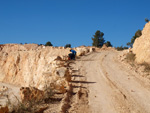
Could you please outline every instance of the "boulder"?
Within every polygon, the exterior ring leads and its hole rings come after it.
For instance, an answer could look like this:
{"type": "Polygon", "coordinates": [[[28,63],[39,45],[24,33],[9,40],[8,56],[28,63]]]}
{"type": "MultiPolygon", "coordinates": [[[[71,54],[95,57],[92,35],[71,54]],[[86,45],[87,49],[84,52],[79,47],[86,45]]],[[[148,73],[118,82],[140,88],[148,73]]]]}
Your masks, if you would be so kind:
{"type": "Polygon", "coordinates": [[[21,101],[24,102],[32,102],[30,101],[35,102],[42,101],[44,98],[44,92],[34,87],[21,87],[20,89],[20,93],[21,101]]]}
{"type": "Polygon", "coordinates": [[[94,47],[90,47],[89,50],[89,52],[94,52],[95,50],[95,48],[94,47]]]}
{"type": "Polygon", "coordinates": [[[50,71],[52,72],[43,73],[43,74],[40,80],[39,81],[38,85],[39,84],[38,86],[37,84],[38,88],[38,89],[42,90],[46,90],[48,88],[52,88],[60,92],[64,92],[68,86],[68,82],[71,81],[71,76],[67,68],[65,67],[61,67],[59,68],[55,68],[52,70],[50,71]]]}
{"type": "Polygon", "coordinates": [[[82,56],[89,52],[89,49],[85,47],[80,48],[82,47],[78,48],[76,48],[77,56],[82,56]]]}
{"type": "Polygon", "coordinates": [[[67,72],[67,68],[65,67],[61,67],[56,69],[56,73],[55,74],[60,77],[65,77],[65,76],[67,72]]]}

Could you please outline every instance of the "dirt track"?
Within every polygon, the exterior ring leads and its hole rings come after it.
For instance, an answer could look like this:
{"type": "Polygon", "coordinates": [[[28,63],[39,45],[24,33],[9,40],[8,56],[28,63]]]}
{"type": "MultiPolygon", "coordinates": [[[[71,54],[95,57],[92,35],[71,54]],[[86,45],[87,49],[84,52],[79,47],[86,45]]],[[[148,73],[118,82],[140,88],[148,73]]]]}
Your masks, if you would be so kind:
{"type": "MultiPolygon", "coordinates": [[[[72,104],[71,111],[69,112],[84,113],[137,113],[150,113],[150,82],[148,79],[144,78],[137,74],[134,70],[130,70],[127,66],[120,62],[117,58],[119,52],[110,50],[112,51],[103,51],[95,52],[91,54],[84,56],[79,59],[77,59],[73,65],[72,65],[75,71],[76,70],[73,75],[77,78],[74,78],[74,86],[78,85],[78,86],[79,87],[79,83],[80,83],[80,90],[82,89],[83,91],[88,93],[87,95],[83,95],[80,101],[75,98],[71,101],[76,101],[76,103],[72,104]],[[84,82],[82,81],[85,80],[84,82]]],[[[78,91],[74,88],[76,92],[79,92],[79,88],[78,91]]]]}

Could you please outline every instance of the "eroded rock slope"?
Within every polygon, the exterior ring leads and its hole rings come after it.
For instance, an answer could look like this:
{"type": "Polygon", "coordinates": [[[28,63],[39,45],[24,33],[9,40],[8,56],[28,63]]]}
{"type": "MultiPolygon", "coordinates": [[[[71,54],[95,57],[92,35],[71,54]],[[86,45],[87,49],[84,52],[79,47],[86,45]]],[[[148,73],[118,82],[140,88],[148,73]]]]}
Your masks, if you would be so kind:
{"type": "Polygon", "coordinates": [[[142,35],[138,38],[136,39],[133,45],[133,53],[137,54],[136,55],[136,60],[138,63],[142,63],[145,62],[150,63],[150,22],[148,22],[145,26],[143,30],[142,31],[142,35]]]}

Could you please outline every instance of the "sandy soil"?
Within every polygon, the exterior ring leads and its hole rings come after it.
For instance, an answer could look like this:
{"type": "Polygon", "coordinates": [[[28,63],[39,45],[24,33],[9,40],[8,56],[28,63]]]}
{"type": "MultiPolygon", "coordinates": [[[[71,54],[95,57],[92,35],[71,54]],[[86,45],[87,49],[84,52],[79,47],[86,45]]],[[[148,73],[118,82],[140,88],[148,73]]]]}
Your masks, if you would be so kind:
{"type": "Polygon", "coordinates": [[[70,110],[75,113],[129,113],[150,113],[150,82],[147,78],[142,77],[135,72],[135,70],[131,70],[125,65],[119,61],[118,61],[117,57],[120,52],[114,51],[110,50],[112,51],[101,51],[92,53],[81,58],[76,60],[72,66],[76,71],[74,76],[77,76],[74,80],[75,85],[73,86],[81,85],[77,87],[79,88],[75,90],[78,92],[80,87],[80,89],[87,89],[81,93],[86,94],[88,91],[88,94],[83,96],[81,99],[81,103],[77,98],[73,98],[72,101],[73,101],[70,110]],[[77,104],[74,103],[76,102],[77,104]]]}

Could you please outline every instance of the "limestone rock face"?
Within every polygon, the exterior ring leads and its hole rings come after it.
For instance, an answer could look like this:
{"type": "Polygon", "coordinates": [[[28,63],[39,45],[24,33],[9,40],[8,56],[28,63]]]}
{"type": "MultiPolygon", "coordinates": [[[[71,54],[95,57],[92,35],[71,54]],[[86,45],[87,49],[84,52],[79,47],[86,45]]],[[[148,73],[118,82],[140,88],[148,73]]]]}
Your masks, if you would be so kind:
{"type": "MultiPolygon", "coordinates": [[[[71,76],[68,69],[65,67],[63,67],[64,63],[63,65],[62,61],[58,61],[56,62],[52,61],[54,62],[52,68],[51,66],[51,71],[49,72],[45,72],[43,73],[41,78],[38,82],[36,86],[38,87],[38,89],[42,90],[46,90],[47,88],[51,88],[57,90],[59,90],[60,89],[61,91],[61,87],[66,88],[68,87],[69,78],[68,80],[69,76],[71,80],[71,76]],[[57,63],[57,65],[55,64],[54,66],[54,63],[57,63]]],[[[62,90],[66,90],[68,89],[64,89],[62,90]]]]}
{"type": "Polygon", "coordinates": [[[137,63],[141,63],[145,62],[150,63],[150,22],[148,22],[145,26],[143,30],[142,31],[142,35],[138,38],[136,39],[133,45],[133,53],[136,54],[136,61],[137,63]]]}
{"type": "MultiPolygon", "coordinates": [[[[0,45],[0,82],[3,82],[16,85],[19,85],[23,87],[34,87],[38,89],[43,91],[50,87],[56,90],[61,93],[65,93],[69,84],[68,82],[72,80],[71,79],[70,71],[67,67],[66,60],[68,60],[67,56],[70,52],[70,48],[58,47],[49,47],[41,45],[42,46],[40,46],[36,44],[23,44],[25,45],[19,44],[7,44],[3,45],[0,45]]],[[[83,55],[89,52],[90,48],[82,47],[78,48],[74,48],[77,52],[78,56],[83,55]]],[[[26,89],[22,89],[22,91],[29,92],[28,88],[24,88],[26,89]]],[[[95,50],[91,49],[91,52],[95,50]]]]}
{"type": "Polygon", "coordinates": [[[1,45],[0,48],[4,50],[2,51],[8,52],[21,51],[28,51],[37,49],[39,46],[36,44],[23,44],[25,45],[19,44],[4,44],[6,45],[1,45]]]}
{"type": "Polygon", "coordinates": [[[1,45],[0,56],[0,81],[12,84],[19,85],[26,87],[31,86],[37,87],[39,86],[39,82],[42,78],[43,77],[43,73],[50,73],[55,68],[52,68],[57,66],[57,64],[55,63],[52,64],[52,62],[56,62],[59,60],[61,60],[61,58],[57,56],[68,55],[69,51],[69,49],[65,49],[61,48],[62,49],[52,47],[48,47],[42,48],[44,47],[33,44],[27,44],[23,45],[19,44],[7,44],[5,45],[1,45]]]}

